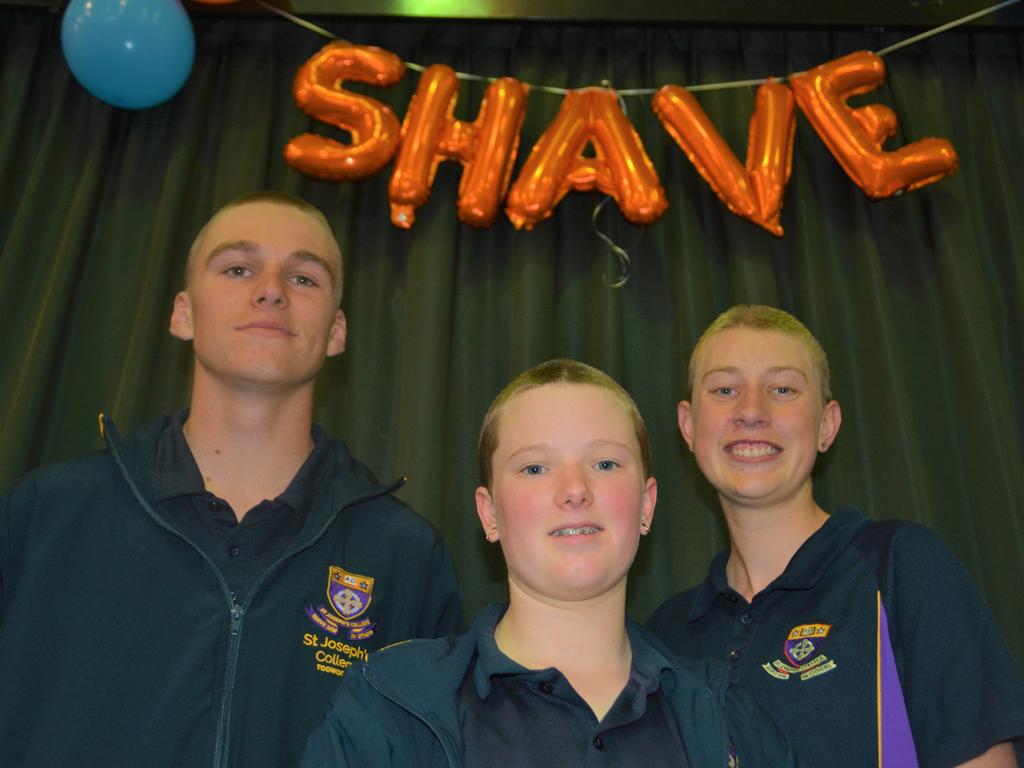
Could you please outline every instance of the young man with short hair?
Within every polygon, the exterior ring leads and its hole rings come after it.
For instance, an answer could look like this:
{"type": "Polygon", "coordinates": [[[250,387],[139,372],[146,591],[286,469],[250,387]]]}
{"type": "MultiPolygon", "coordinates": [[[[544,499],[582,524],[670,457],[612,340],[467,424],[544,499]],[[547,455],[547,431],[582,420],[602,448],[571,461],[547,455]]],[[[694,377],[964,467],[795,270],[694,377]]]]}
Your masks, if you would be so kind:
{"type": "Polygon", "coordinates": [[[342,268],[340,250],[322,213],[298,198],[273,192],[251,195],[224,206],[203,228],[190,251],[185,289],[174,298],[170,333],[194,344],[195,366],[190,410],[158,420],[122,440],[108,418],[101,419],[106,452],[38,470],[16,485],[0,506],[0,738],[4,765],[274,766],[294,764],[342,675],[378,647],[409,637],[449,634],[459,626],[459,593],[450,555],[433,527],[390,495],[401,483],[383,484],[340,443],[312,424],[314,378],[327,357],[345,350],[346,319],[339,307],[342,268]]]}
{"type": "Polygon", "coordinates": [[[828,361],[819,343],[797,319],[777,308],[738,305],[722,314],[702,335],[690,360],[690,399],[679,403],[679,427],[703,474],[717,491],[730,536],[730,549],[717,555],[703,583],[668,600],[654,614],[648,626],[678,654],[728,659],[734,680],[750,690],[787,733],[803,765],[858,768],[968,765],[1005,768],[1016,764],[1010,741],[1024,735],[1024,682],[989,612],[962,566],[934,534],[911,521],[871,521],[850,508],[829,515],[813,500],[811,472],[818,453],[827,451],[837,437],[842,415],[830,392],[828,361]]]}

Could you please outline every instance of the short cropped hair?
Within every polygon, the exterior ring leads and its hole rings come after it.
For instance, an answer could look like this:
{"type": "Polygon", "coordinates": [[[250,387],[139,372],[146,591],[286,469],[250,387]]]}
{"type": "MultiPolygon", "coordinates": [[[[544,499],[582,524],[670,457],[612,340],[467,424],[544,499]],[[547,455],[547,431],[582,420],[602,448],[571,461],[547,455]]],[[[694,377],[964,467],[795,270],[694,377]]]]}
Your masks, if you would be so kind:
{"type": "Polygon", "coordinates": [[[693,396],[697,362],[702,352],[713,337],[726,330],[734,328],[746,328],[775,331],[791,336],[800,342],[808,352],[818,383],[822,402],[826,403],[833,399],[830,386],[830,369],[826,354],[820,343],[802,322],[786,311],[765,305],[735,305],[718,316],[703,333],[694,348],[689,361],[688,380],[689,398],[693,396]]]}
{"type": "Polygon", "coordinates": [[[553,359],[537,365],[519,374],[495,398],[483,419],[478,446],[479,477],[481,485],[490,489],[493,478],[492,460],[498,444],[498,422],[504,407],[512,397],[522,392],[550,384],[562,383],[594,386],[611,392],[622,404],[628,413],[640,448],[644,477],[651,477],[651,456],[649,439],[644,421],[634,401],[622,386],[605,373],[589,365],[570,359],[553,359]]]}
{"type": "Polygon", "coordinates": [[[276,190],[262,190],[233,199],[219,208],[204,225],[197,234],[190,248],[184,276],[186,290],[190,289],[193,277],[193,266],[198,254],[199,245],[209,226],[221,213],[239,206],[254,203],[269,203],[293,208],[307,214],[322,225],[338,257],[338,273],[336,277],[336,285],[332,286],[336,303],[340,304],[343,287],[343,262],[340,247],[329,223],[322,211],[305,200],[288,192],[276,190]]]}

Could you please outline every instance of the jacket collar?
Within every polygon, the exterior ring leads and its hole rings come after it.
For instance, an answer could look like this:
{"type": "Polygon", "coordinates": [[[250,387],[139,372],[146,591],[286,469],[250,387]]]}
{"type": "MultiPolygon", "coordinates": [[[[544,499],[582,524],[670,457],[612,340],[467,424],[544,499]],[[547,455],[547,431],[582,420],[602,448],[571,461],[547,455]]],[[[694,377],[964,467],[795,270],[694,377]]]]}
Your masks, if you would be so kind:
{"type": "MultiPolygon", "coordinates": [[[[322,429],[314,425],[314,439],[325,439],[330,455],[325,462],[326,469],[312,496],[314,500],[308,513],[306,523],[296,542],[298,546],[304,546],[319,536],[341,509],[356,503],[395,491],[406,481],[402,478],[389,485],[382,485],[367,466],[353,457],[344,443],[336,439],[328,439],[322,429]]],[[[112,419],[104,414],[100,414],[100,428],[108,449],[128,484],[147,511],[167,525],[153,508],[153,503],[156,498],[159,472],[158,449],[161,433],[172,426],[172,417],[162,416],[142,426],[126,437],[121,437],[112,419]]],[[[186,410],[179,414],[182,420],[188,416],[186,410]]]]}

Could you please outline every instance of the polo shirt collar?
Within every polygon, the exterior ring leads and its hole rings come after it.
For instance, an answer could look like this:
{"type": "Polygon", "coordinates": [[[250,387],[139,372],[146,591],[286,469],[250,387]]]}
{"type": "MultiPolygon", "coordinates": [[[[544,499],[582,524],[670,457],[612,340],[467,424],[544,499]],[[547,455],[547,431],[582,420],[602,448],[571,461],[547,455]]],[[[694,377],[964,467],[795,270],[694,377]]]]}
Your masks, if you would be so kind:
{"type": "MultiPolygon", "coordinates": [[[[818,582],[838,553],[843,550],[855,532],[866,519],[855,509],[844,507],[829,516],[825,523],[807,539],[795,553],[782,574],[767,586],[759,595],[778,589],[785,590],[804,590],[813,588],[818,582]]],[[[707,577],[696,591],[688,617],[691,622],[698,620],[710,610],[715,600],[721,595],[735,594],[728,582],[726,572],[729,550],[723,550],[714,557],[707,577]]]]}
{"type": "MultiPolygon", "coordinates": [[[[153,499],[158,504],[173,498],[206,494],[205,484],[183,432],[183,426],[188,417],[189,409],[185,408],[175,414],[160,435],[158,442],[153,484],[153,499]]],[[[276,497],[275,501],[297,511],[311,501],[316,491],[316,486],[326,475],[322,466],[331,460],[328,440],[323,428],[313,424],[311,431],[314,446],[312,451],[284,491],[276,497]]]]}
{"type": "MultiPolygon", "coordinates": [[[[505,604],[481,623],[477,638],[477,658],[473,669],[474,687],[481,700],[485,700],[491,691],[491,679],[496,676],[508,676],[526,674],[537,675],[537,681],[542,682],[543,673],[549,672],[552,679],[561,674],[557,669],[541,670],[529,670],[505,655],[498,647],[494,637],[496,626],[508,608],[505,604]]],[[[630,641],[632,656],[631,667],[634,673],[638,673],[646,694],[652,693],[662,684],[670,686],[674,684],[673,664],[669,659],[643,638],[637,625],[630,619],[625,617],[627,632],[630,641]]]]}

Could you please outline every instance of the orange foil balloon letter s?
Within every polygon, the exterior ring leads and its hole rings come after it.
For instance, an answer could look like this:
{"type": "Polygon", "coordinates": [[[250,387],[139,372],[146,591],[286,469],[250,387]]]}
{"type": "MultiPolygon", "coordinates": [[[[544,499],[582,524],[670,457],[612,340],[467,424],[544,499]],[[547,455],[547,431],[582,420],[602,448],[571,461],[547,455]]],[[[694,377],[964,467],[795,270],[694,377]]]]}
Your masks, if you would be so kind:
{"type": "Polygon", "coordinates": [[[396,55],[380,48],[333,42],[325,46],[299,69],[293,84],[293,96],[300,109],[317,119],[347,131],[352,143],[346,144],[334,139],[307,133],[292,139],[285,147],[284,156],[287,163],[303,173],[330,181],[348,181],[366,178],[379,170],[391,160],[401,136],[399,122],[390,108],[371,98],[346,91],[341,87],[346,79],[384,87],[398,82],[404,74],[404,64],[396,55]]]}

